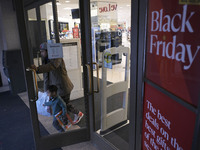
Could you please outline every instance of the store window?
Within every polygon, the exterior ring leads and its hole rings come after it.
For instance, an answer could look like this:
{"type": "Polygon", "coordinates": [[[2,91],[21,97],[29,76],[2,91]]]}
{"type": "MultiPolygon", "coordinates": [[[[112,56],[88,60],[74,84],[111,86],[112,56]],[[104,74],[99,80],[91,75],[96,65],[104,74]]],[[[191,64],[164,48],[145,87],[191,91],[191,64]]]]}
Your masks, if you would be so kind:
{"type": "Polygon", "coordinates": [[[41,25],[42,38],[44,42],[48,40],[52,40],[55,39],[54,24],[53,12],[52,7],[52,3],[50,2],[45,4],[41,6],[40,7],[40,13],[41,21],[40,25],[41,23],[40,27],[41,25]]]}
{"type": "MultiPolygon", "coordinates": [[[[129,145],[129,105],[129,98],[130,72],[130,55],[131,51],[130,46],[130,37],[131,15],[131,0],[121,1],[117,0],[114,2],[104,1],[92,1],[90,6],[91,10],[92,48],[92,56],[93,62],[97,62],[99,66],[100,92],[94,95],[95,109],[95,131],[112,144],[119,149],[128,149],[129,145]]],[[[97,77],[96,73],[98,68],[95,66],[93,67],[94,73],[94,84],[98,83],[97,82],[97,77]]]]}
{"type": "Polygon", "coordinates": [[[30,42],[32,54],[35,59],[37,57],[38,47],[39,43],[40,45],[40,39],[37,37],[40,37],[40,35],[38,31],[39,31],[38,28],[38,23],[36,15],[36,9],[34,8],[35,9],[31,9],[27,11],[28,17],[28,22],[27,20],[28,25],[28,29],[30,30],[28,30],[30,38],[30,42]]]}
{"type": "Polygon", "coordinates": [[[80,23],[79,8],[79,4],[78,0],[72,1],[67,1],[67,2],[64,0],[60,0],[58,4],[57,3],[58,15],[58,20],[59,36],[61,40],[64,39],[79,39],[80,37],[80,23]]]}

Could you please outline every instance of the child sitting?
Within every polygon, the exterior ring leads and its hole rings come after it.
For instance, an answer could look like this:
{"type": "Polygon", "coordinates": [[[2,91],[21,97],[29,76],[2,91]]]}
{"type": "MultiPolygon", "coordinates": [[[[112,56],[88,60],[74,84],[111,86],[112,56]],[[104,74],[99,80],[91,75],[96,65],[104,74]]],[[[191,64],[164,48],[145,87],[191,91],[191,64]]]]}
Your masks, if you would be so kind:
{"type": "Polygon", "coordinates": [[[62,111],[61,117],[64,125],[65,125],[66,129],[68,129],[71,125],[71,124],[68,120],[66,116],[66,112],[67,112],[66,108],[66,104],[65,103],[60,96],[57,95],[57,92],[58,88],[54,85],[50,85],[47,90],[47,93],[50,98],[49,102],[46,102],[42,105],[45,106],[51,106],[52,108],[53,113],[52,113],[54,117],[53,120],[53,125],[59,132],[63,132],[65,131],[61,126],[55,116],[55,115],[61,111],[62,111]]]}

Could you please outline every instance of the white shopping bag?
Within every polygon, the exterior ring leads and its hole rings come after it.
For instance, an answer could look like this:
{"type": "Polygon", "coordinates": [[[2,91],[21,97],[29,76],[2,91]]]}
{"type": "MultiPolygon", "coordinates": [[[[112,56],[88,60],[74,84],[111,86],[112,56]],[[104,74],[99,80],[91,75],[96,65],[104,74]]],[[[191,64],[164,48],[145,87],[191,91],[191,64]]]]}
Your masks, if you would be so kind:
{"type": "Polygon", "coordinates": [[[50,116],[52,115],[48,112],[47,111],[48,106],[43,106],[44,103],[49,101],[49,98],[46,92],[44,93],[39,91],[38,94],[38,100],[36,102],[37,110],[38,114],[46,116],[50,116]]]}

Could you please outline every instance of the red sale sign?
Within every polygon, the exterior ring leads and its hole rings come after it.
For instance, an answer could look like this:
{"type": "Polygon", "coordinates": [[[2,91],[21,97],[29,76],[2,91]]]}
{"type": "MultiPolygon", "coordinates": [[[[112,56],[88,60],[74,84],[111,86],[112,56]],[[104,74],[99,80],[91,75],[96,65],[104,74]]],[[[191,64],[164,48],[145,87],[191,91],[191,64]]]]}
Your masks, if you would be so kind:
{"type": "Polygon", "coordinates": [[[153,87],[145,83],[144,109],[143,122],[142,144],[143,150],[190,150],[192,146],[192,141],[194,132],[195,122],[196,117],[195,113],[189,110],[159,91],[153,87]]]}
{"type": "Polygon", "coordinates": [[[146,77],[153,82],[189,103],[195,106],[199,105],[198,104],[198,100],[200,95],[200,44],[199,40],[200,36],[200,5],[185,5],[179,3],[179,0],[149,0],[148,25],[148,41],[147,45],[146,68],[146,77]]]}
{"type": "Polygon", "coordinates": [[[75,28],[77,27],[73,28],[73,38],[79,38],[79,28],[75,28]]]}

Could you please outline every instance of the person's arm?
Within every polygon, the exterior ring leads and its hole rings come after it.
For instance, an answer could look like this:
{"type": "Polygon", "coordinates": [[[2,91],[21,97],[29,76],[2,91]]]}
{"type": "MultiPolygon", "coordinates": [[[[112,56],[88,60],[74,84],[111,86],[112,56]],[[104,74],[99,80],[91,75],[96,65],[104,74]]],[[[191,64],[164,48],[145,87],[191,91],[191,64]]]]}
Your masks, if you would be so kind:
{"type": "Polygon", "coordinates": [[[66,106],[62,100],[60,99],[59,98],[59,103],[58,103],[62,109],[62,116],[65,116],[66,114],[66,106]]]}
{"type": "Polygon", "coordinates": [[[42,105],[45,106],[51,106],[52,104],[52,102],[50,101],[48,102],[46,102],[42,105]]]}
{"type": "Polygon", "coordinates": [[[57,58],[59,59],[52,59],[49,63],[42,65],[38,67],[37,68],[37,73],[46,73],[54,70],[58,68],[62,62],[62,58],[57,58]]]}

